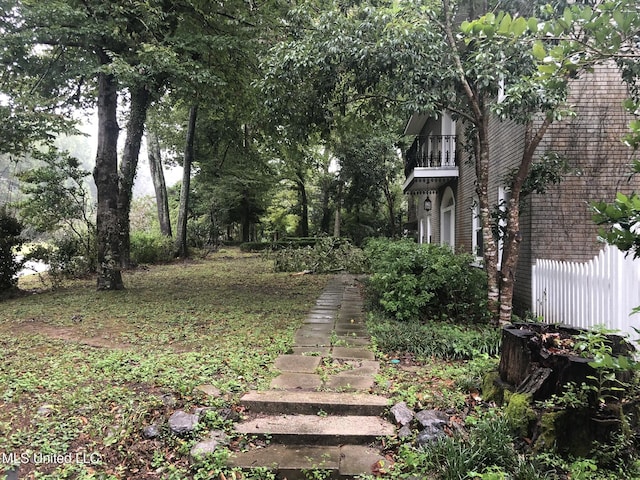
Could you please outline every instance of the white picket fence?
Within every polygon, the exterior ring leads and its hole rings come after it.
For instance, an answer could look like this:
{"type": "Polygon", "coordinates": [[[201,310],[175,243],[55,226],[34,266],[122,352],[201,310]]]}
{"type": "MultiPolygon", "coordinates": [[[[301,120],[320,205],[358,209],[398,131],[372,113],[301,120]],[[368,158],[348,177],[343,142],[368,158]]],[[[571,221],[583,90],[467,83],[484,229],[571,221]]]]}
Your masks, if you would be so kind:
{"type": "Polygon", "coordinates": [[[640,259],[634,260],[631,255],[627,256],[615,247],[607,245],[596,257],[585,263],[571,262],[537,259],[532,269],[532,298],[534,315],[542,317],[545,323],[561,323],[577,327],[588,328],[597,325],[604,325],[608,328],[629,334],[631,340],[637,340],[640,335],[635,332],[632,327],[640,328],[640,313],[631,315],[633,308],[640,306],[640,259]]]}

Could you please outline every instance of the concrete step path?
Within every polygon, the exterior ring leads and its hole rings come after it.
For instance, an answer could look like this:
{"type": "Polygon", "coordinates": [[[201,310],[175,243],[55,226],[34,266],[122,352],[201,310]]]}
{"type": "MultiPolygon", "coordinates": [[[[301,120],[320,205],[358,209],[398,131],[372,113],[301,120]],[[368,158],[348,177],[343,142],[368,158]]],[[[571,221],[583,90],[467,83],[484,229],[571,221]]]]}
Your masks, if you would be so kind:
{"type": "Polygon", "coordinates": [[[241,400],[249,415],[248,419],[236,425],[237,433],[270,439],[271,445],[232,455],[228,465],[243,468],[268,467],[278,472],[278,478],[292,480],[305,478],[305,471],[320,469],[330,473],[329,478],[346,479],[365,474],[371,474],[373,465],[384,459],[378,449],[372,447],[377,438],[394,436],[396,428],[382,417],[389,403],[386,398],[370,394],[380,367],[372,352],[366,348],[369,342],[362,299],[356,275],[341,274],[333,277],[307,316],[302,326],[296,333],[292,350],[276,359],[273,368],[281,372],[272,382],[269,391],[247,393],[241,400]]]}

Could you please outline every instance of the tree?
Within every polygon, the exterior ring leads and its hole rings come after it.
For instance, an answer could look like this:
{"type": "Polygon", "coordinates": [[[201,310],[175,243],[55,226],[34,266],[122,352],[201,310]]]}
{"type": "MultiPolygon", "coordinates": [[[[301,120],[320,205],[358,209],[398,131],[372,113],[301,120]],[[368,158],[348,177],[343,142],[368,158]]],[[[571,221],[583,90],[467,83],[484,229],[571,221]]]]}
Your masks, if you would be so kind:
{"type": "Polygon", "coordinates": [[[14,68],[7,84],[12,100],[21,106],[37,105],[34,115],[43,122],[47,119],[45,112],[58,112],[63,107],[84,107],[96,102],[98,114],[98,145],[94,175],[97,191],[97,208],[96,215],[98,264],[97,289],[124,289],[120,268],[123,260],[127,264],[128,210],[130,203],[130,190],[135,173],[142,129],[152,90],[159,87],[163,74],[157,67],[164,64],[158,58],[173,58],[169,55],[156,56],[157,46],[170,37],[176,25],[179,12],[172,3],[161,0],[150,2],[116,2],[57,0],[50,2],[15,2],[2,11],[1,20],[3,31],[2,48],[3,62],[13,65],[16,45],[23,45],[23,60],[14,68]],[[119,130],[117,118],[118,93],[128,87],[132,106],[121,175],[118,171],[117,145],[119,130]],[[23,84],[33,78],[33,88],[38,94],[34,101],[24,95],[17,95],[15,85],[23,84]],[[123,240],[126,245],[123,258],[123,240]]]}
{"type": "MultiPolygon", "coordinates": [[[[570,80],[595,64],[620,55],[635,46],[633,39],[638,27],[638,6],[631,0],[589,2],[565,7],[545,7],[540,18],[526,18],[514,13],[492,11],[472,20],[479,10],[484,13],[491,7],[485,2],[460,3],[460,10],[453,0],[437,2],[419,2],[406,5],[399,2],[379,2],[346,6],[337,1],[309,22],[307,33],[280,50],[279,62],[297,70],[296,74],[286,78],[304,78],[310,71],[324,82],[312,86],[326,111],[335,112],[334,104],[344,108],[358,103],[358,112],[380,113],[380,105],[433,115],[448,109],[464,123],[475,167],[484,245],[484,265],[488,278],[488,302],[495,321],[508,322],[511,318],[514,272],[519,250],[519,211],[524,186],[527,182],[538,146],[552,122],[572,114],[565,101],[570,80]],[[492,214],[494,207],[488,197],[490,140],[489,121],[492,115],[524,125],[524,153],[510,180],[510,198],[506,206],[501,271],[498,270],[498,241],[493,232],[497,230],[492,214]],[[507,79],[503,98],[498,98],[500,84],[507,79]]],[[[518,2],[505,2],[507,6],[518,6],[518,2]]]]}
{"type": "Polygon", "coordinates": [[[155,193],[157,213],[161,235],[168,237],[172,236],[167,190],[163,169],[163,163],[162,163],[160,142],[157,133],[153,131],[148,131],[146,136],[147,144],[149,166],[155,193]]]}
{"type": "Polygon", "coordinates": [[[3,206],[0,210],[0,295],[9,292],[15,288],[17,284],[17,274],[21,266],[14,256],[13,249],[20,246],[22,242],[20,236],[22,229],[22,225],[13,216],[9,215],[3,206]]]}
{"type": "Polygon", "coordinates": [[[23,223],[36,229],[37,232],[55,234],[62,230],[69,231],[81,247],[80,253],[86,260],[89,267],[95,269],[95,263],[93,243],[95,239],[95,225],[93,221],[92,201],[85,178],[91,173],[81,168],[79,160],[64,152],[59,152],[55,148],[42,152],[34,152],[34,156],[39,160],[38,166],[20,172],[21,189],[27,198],[18,204],[23,223]]]}
{"type": "Polygon", "coordinates": [[[398,103],[391,96],[388,81],[389,73],[398,66],[393,49],[377,49],[376,44],[384,29],[387,19],[374,17],[375,9],[363,1],[349,6],[343,2],[307,2],[293,8],[286,20],[288,37],[272,47],[262,63],[266,75],[260,86],[266,98],[266,105],[273,123],[289,143],[323,149],[340,166],[340,179],[334,179],[325,175],[324,196],[322,207],[321,231],[329,231],[329,203],[335,207],[334,234],[340,234],[341,208],[345,206],[355,228],[350,231],[360,237],[366,232],[378,235],[379,227],[358,225],[364,218],[360,213],[365,207],[364,202],[371,206],[372,217],[378,219],[381,211],[378,207],[381,197],[394,212],[388,219],[393,235],[397,230],[392,183],[398,179],[396,175],[399,158],[395,154],[398,140],[397,125],[402,122],[398,103]],[[329,192],[334,197],[330,203],[329,192]]]}
{"type": "Polygon", "coordinates": [[[195,104],[189,108],[189,116],[187,128],[183,164],[183,176],[180,193],[180,199],[177,226],[177,232],[175,242],[175,256],[184,258],[188,257],[187,230],[187,223],[189,200],[191,173],[191,167],[194,160],[194,147],[198,106],[199,105],[195,104]]]}

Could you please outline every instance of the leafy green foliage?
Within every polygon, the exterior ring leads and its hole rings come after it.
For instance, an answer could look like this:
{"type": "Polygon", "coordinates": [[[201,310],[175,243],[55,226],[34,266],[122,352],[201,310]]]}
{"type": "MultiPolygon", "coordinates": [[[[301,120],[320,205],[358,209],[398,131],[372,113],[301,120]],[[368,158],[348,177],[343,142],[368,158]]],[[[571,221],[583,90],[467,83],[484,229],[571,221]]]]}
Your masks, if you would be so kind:
{"type": "Polygon", "coordinates": [[[7,212],[5,208],[0,208],[0,294],[13,289],[17,284],[17,279],[16,275],[20,268],[21,263],[15,259],[14,249],[22,244],[22,240],[20,237],[22,230],[22,225],[12,216],[7,212]]]}
{"type": "Polygon", "coordinates": [[[173,242],[171,238],[163,236],[159,234],[139,231],[134,231],[131,235],[131,257],[132,261],[138,264],[152,264],[170,262],[173,258],[173,242]]]}
{"type": "Polygon", "coordinates": [[[486,318],[486,275],[482,270],[472,267],[473,258],[467,254],[458,255],[452,252],[449,247],[432,244],[419,245],[410,240],[392,241],[384,239],[373,239],[368,242],[365,249],[372,273],[367,283],[367,294],[373,304],[379,306],[383,311],[399,320],[434,319],[442,318],[480,321],[486,318]]]}
{"type": "Polygon", "coordinates": [[[269,254],[273,259],[276,272],[295,272],[310,271],[316,273],[325,273],[343,271],[354,273],[362,273],[365,268],[365,258],[362,250],[343,239],[337,239],[328,237],[318,239],[314,246],[299,248],[291,248],[279,249],[269,254]]]}
{"type": "MultiPolygon", "coordinates": [[[[217,478],[222,470],[228,479],[233,478],[224,465],[225,449],[199,462],[189,458],[189,450],[209,428],[222,428],[231,436],[230,423],[210,413],[202,421],[203,429],[191,438],[176,438],[169,434],[165,420],[177,409],[192,411],[197,407],[209,407],[219,413],[231,408],[247,389],[267,388],[275,372],[268,368],[278,355],[289,350],[294,334],[325,285],[328,277],[320,275],[293,276],[273,272],[271,263],[255,255],[247,256],[231,250],[219,255],[212,254],[205,260],[124,272],[129,288],[123,292],[96,293],[91,278],[66,282],[64,290],[18,297],[2,304],[0,347],[4,355],[0,382],[0,451],[68,453],[83,451],[98,453],[104,462],[93,465],[20,466],[20,476],[53,479],[68,478],[117,478],[108,472],[126,472],[117,476],[157,476],[157,470],[162,468],[162,478],[217,478]],[[141,435],[141,428],[155,422],[162,425],[159,441],[148,441],[141,435]],[[194,387],[204,384],[214,385],[224,393],[219,399],[200,394],[194,387]],[[34,414],[42,405],[50,405],[49,414],[34,414]],[[165,394],[174,398],[176,405],[168,406],[163,403],[165,394]]],[[[266,479],[270,476],[258,472],[241,478],[266,479]]],[[[21,276],[21,287],[29,288],[33,279],[21,276]]]]}
{"type": "Polygon", "coordinates": [[[25,255],[25,260],[40,262],[48,266],[47,275],[40,275],[40,279],[46,284],[46,280],[50,281],[54,289],[60,287],[65,279],[80,277],[95,272],[97,258],[95,248],[95,237],[91,234],[86,234],[86,238],[81,239],[66,232],[62,232],[51,239],[51,241],[45,244],[40,243],[33,245],[25,255]]]}
{"type": "Polygon", "coordinates": [[[635,193],[628,195],[619,192],[616,196],[615,201],[611,204],[604,202],[597,202],[593,203],[592,207],[594,211],[594,220],[597,224],[602,226],[599,231],[599,235],[608,243],[614,245],[623,251],[632,253],[635,259],[640,257],[640,196],[635,193]]]}
{"type": "Polygon", "coordinates": [[[433,322],[421,323],[414,321],[403,321],[380,318],[373,316],[368,325],[370,333],[374,339],[377,348],[384,352],[407,353],[412,354],[419,358],[427,358],[432,356],[445,359],[470,359],[483,355],[495,356],[500,352],[501,333],[498,329],[488,326],[468,326],[452,324],[448,322],[433,322]]]}
{"type": "Polygon", "coordinates": [[[421,474],[423,478],[430,478],[446,480],[473,479],[477,478],[494,479],[517,478],[523,480],[534,480],[550,478],[519,454],[515,447],[515,437],[511,424],[497,411],[489,411],[476,417],[467,417],[469,432],[468,438],[461,435],[446,436],[419,448],[409,444],[400,445],[399,460],[394,468],[394,475],[390,478],[405,478],[402,474],[421,474]]]}

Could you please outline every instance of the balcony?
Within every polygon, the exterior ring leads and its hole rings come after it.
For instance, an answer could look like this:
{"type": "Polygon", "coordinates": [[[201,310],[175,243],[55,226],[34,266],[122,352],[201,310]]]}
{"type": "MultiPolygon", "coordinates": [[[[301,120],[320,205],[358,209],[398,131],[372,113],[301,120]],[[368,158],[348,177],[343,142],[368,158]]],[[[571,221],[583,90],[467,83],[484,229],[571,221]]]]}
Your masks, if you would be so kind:
{"type": "Polygon", "coordinates": [[[418,136],[406,154],[405,165],[405,174],[406,180],[403,186],[404,193],[424,191],[437,189],[450,180],[459,176],[457,151],[455,135],[431,135],[427,136],[418,136]]]}

